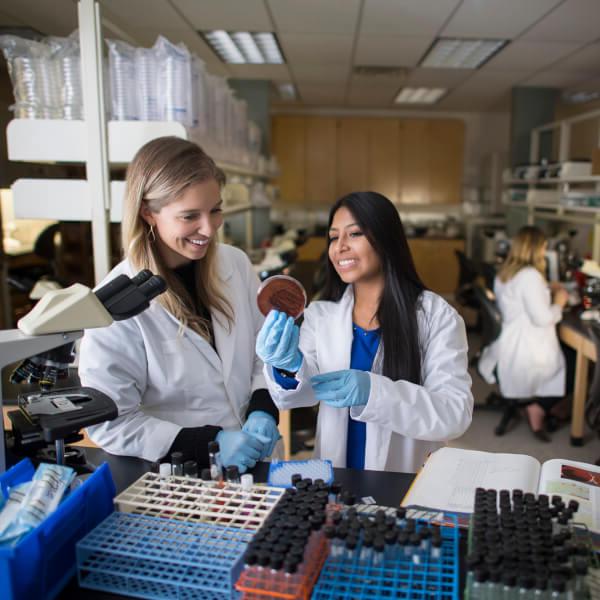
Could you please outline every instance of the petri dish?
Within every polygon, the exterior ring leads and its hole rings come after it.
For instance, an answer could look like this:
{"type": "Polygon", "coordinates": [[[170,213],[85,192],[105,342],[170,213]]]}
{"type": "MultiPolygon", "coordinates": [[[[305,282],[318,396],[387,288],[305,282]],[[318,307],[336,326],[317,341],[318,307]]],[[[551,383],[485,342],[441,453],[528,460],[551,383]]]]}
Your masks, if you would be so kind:
{"type": "Polygon", "coordinates": [[[258,308],[265,317],[272,309],[279,310],[296,319],[302,315],[307,301],[307,296],[302,284],[292,277],[284,275],[275,275],[263,281],[258,290],[257,297],[258,308]]]}

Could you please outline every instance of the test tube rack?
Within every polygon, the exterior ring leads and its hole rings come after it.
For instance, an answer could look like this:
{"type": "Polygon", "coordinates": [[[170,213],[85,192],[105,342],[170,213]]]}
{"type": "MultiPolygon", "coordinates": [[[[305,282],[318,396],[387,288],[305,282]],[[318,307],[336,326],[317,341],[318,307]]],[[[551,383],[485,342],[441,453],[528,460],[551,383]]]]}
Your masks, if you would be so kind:
{"type": "Polygon", "coordinates": [[[155,473],[146,473],[128,488],[115,498],[115,504],[120,512],[124,512],[190,522],[208,522],[229,527],[237,527],[249,530],[258,530],[269,515],[283,493],[282,489],[266,486],[253,486],[248,490],[244,490],[240,484],[230,483],[207,482],[200,479],[176,476],[165,477],[155,473]]]}
{"type": "Polygon", "coordinates": [[[161,518],[114,512],[79,542],[76,549],[79,586],[86,588],[143,598],[176,598],[181,599],[202,598],[208,600],[239,597],[233,586],[243,566],[243,554],[252,536],[251,531],[206,523],[193,523],[161,518]]]}
{"type": "MultiPolygon", "coordinates": [[[[440,557],[434,559],[429,551],[420,557],[419,564],[415,564],[410,556],[397,556],[392,559],[385,557],[380,567],[362,564],[359,559],[362,547],[362,535],[351,560],[328,557],[324,565],[312,595],[312,600],[378,600],[382,598],[403,598],[417,600],[459,600],[459,530],[453,515],[446,515],[446,520],[453,525],[440,527],[442,541],[440,557]]],[[[430,521],[416,520],[416,532],[429,525],[430,521]]]]}
{"type": "Polygon", "coordinates": [[[243,593],[242,600],[249,600],[271,598],[279,598],[287,600],[308,600],[329,552],[329,544],[322,532],[313,533],[305,551],[305,557],[297,572],[292,574],[286,573],[282,570],[274,571],[268,568],[254,566],[245,568],[242,572],[235,588],[243,593]]]}

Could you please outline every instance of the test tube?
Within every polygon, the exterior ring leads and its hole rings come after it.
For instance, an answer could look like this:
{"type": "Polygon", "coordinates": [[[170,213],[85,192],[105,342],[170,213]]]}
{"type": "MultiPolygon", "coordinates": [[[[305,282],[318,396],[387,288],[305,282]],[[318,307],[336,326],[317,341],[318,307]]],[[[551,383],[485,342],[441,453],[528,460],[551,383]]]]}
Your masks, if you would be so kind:
{"type": "Polygon", "coordinates": [[[183,472],[184,476],[191,478],[198,478],[198,467],[196,461],[190,460],[184,463],[183,468],[183,472]]]}
{"type": "Polygon", "coordinates": [[[396,558],[396,554],[397,550],[396,546],[396,542],[398,535],[397,530],[389,530],[384,534],[385,548],[384,553],[386,561],[393,562],[396,558]]]}
{"type": "Polygon", "coordinates": [[[434,535],[431,540],[431,556],[433,560],[440,560],[442,552],[442,539],[441,535],[434,535]]]}
{"type": "Polygon", "coordinates": [[[374,536],[368,533],[365,533],[363,539],[361,550],[359,557],[359,563],[363,566],[368,566],[371,564],[373,556],[373,548],[374,536]]]}
{"type": "Polygon", "coordinates": [[[183,476],[183,456],[182,452],[175,451],[171,455],[171,474],[175,476],[183,476]]]}
{"type": "Polygon", "coordinates": [[[226,473],[228,483],[240,483],[240,476],[238,467],[235,465],[231,465],[226,468],[226,473]]]}
{"type": "Polygon", "coordinates": [[[374,539],[373,546],[373,559],[372,563],[373,567],[378,568],[383,567],[384,559],[385,542],[383,537],[377,537],[374,539]]]}
{"type": "Polygon", "coordinates": [[[345,554],[344,558],[349,564],[354,562],[356,546],[357,546],[357,538],[354,536],[348,535],[346,539],[345,548],[345,554]]]}
{"type": "Polygon", "coordinates": [[[204,481],[212,481],[212,474],[210,468],[203,468],[201,472],[201,479],[204,481]]]}
{"type": "Polygon", "coordinates": [[[220,461],[220,448],[218,442],[214,441],[210,441],[208,444],[209,468],[210,466],[211,476],[212,480],[217,481],[223,481],[222,467],[220,461]]]}

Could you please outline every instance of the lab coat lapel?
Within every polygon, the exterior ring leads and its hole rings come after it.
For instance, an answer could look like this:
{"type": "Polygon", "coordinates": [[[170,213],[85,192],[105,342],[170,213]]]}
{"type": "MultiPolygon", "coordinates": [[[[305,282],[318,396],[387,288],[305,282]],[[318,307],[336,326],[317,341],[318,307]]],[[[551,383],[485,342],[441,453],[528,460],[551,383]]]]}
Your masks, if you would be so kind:
{"type": "MultiPolygon", "coordinates": [[[[234,327],[228,328],[228,324],[224,317],[217,315],[213,315],[212,321],[216,347],[221,361],[223,377],[226,384],[231,372],[236,341],[236,333],[238,328],[234,327]]],[[[232,306],[234,315],[234,319],[243,313],[237,308],[238,298],[240,295],[240,290],[235,290],[232,284],[233,266],[229,261],[222,259],[218,265],[217,271],[222,283],[222,291],[224,296],[232,306]]]]}

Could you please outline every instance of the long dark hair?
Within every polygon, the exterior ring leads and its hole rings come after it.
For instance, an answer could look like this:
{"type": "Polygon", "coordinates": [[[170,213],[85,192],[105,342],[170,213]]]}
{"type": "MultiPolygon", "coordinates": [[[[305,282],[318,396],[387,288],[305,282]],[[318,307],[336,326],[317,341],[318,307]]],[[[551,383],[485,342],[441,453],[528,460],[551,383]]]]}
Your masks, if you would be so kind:
{"type": "MultiPolygon", "coordinates": [[[[394,380],[403,380],[421,384],[421,357],[417,316],[419,297],[426,288],[417,274],[400,217],[396,208],[389,199],[378,193],[369,191],[352,193],[337,200],[329,213],[328,230],[331,226],[334,216],[338,209],[345,207],[350,211],[380,259],[384,276],[384,288],[377,313],[384,351],[382,374],[394,380]]],[[[339,301],[348,285],[341,280],[331,261],[327,259],[326,281],[321,300],[339,301]]]]}

